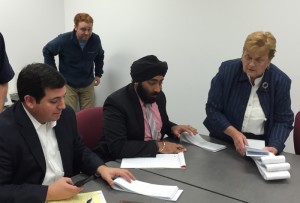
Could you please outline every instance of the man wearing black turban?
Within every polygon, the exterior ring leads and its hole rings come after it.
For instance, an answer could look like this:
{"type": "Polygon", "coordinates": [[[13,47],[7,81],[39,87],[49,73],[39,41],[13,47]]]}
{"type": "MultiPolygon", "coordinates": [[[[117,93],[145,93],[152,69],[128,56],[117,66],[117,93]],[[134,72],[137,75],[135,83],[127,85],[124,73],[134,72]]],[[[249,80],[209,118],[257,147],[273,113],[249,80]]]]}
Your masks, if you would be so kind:
{"type": "Polygon", "coordinates": [[[155,157],[157,153],[178,153],[187,150],[182,145],[171,142],[162,141],[165,134],[172,138],[177,139],[183,131],[192,134],[198,133],[196,129],[188,125],[177,125],[169,120],[166,110],[166,99],[165,95],[162,91],[162,83],[168,69],[167,63],[159,60],[155,55],[148,55],[134,62],[131,67],[131,71],[132,83],[131,83],[108,96],[104,104],[103,123],[103,134],[98,145],[95,150],[96,153],[106,160],[121,158],[140,157],[155,157]],[[155,131],[153,132],[147,118],[146,107],[148,105],[155,122],[155,131]],[[102,156],[106,153],[106,157],[102,156]]]}

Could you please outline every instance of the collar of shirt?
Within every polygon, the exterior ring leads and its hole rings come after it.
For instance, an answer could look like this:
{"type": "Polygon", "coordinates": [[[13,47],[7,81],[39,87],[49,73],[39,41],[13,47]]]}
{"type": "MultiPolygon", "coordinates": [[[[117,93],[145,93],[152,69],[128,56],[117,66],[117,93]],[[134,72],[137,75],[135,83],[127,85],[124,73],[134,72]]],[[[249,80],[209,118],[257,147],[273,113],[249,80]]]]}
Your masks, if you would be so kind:
{"type": "MultiPolygon", "coordinates": [[[[262,76],[255,79],[254,82],[254,86],[258,86],[257,87],[261,84],[262,79],[264,75],[264,73],[262,76]]],[[[247,76],[248,78],[251,85],[252,85],[250,76],[248,74],[247,76]]]]}
{"type": "MultiPolygon", "coordinates": [[[[43,125],[44,124],[42,124],[33,117],[30,113],[24,106],[22,103],[22,105],[26,113],[33,124],[36,130],[43,125]]],[[[56,125],[57,121],[51,121],[46,123],[48,128],[54,128],[56,125]]]]}
{"type": "MultiPolygon", "coordinates": [[[[157,140],[160,140],[162,135],[161,134],[162,124],[163,126],[159,110],[157,105],[156,102],[151,104],[151,109],[152,113],[156,126],[156,128],[158,132],[157,140]]],[[[144,130],[145,128],[144,136],[144,140],[147,141],[152,140],[151,132],[147,117],[146,116],[145,102],[142,101],[137,92],[136,93],[139,99],[140,104],[142,109],[144,121],[144,130]]]]}

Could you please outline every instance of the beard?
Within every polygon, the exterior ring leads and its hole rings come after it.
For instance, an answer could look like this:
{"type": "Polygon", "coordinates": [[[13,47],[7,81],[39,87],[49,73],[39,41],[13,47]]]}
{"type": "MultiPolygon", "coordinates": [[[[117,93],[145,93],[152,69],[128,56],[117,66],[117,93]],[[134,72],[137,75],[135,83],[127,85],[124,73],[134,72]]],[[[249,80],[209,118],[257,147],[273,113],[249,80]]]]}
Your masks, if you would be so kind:
{"type": "Polygon", "coordinates": [[[151,104],[155,102],[156,102],[157,98],[160,93],[161,92],[157,93],[152,93],[151,95],[148,91],[143,88],[142,83],[138,83],[137,88],[136,90],[139,96],[143,102],[147,104],[151,104]]]}

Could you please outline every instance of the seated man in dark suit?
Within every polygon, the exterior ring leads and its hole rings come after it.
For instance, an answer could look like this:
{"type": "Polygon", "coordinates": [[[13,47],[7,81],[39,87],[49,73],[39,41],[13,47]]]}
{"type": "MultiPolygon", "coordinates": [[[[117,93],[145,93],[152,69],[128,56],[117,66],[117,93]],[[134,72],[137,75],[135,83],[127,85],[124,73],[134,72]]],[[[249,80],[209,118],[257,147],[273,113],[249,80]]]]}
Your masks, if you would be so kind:
{"type": "Polygon", "coordinates": [[[77,130],[76,119],[74,111],[69,107],[65,105],[64,98],[66,93],[65,80],[58,71],[46,64],[31,64],[24,68],[20,73],[17,82],[17,87],[20,100],[0,114],[0,202],[29,203],[43,203],[50,200],[60,200],[70,198],[79,192],[84,188],[74,186],[70,177],[82,172],[88,175],[98,174],[111,185],[113,181],[112,177],[121,176],[125,178],[129,181],[135,177],[127,170],[106,167],[102,160],[85,146],[77,130]]]}
{"type": "Polygon", "coordinates": [[[168,68],[167,63],[160,61],[156,56],[150,55],[142,58],[134,62],[131,67],[131,71],[132,83],[118,90],[110,95],[106,100],[104,104],[103,121],[103,134],[95,151],[98,155],[106,159],[112,158],[139,157],[154,157],[158,153],[178,153],[187,150],[182,145],[171,142],[166,142],[162,140],[165,134],[172,138],[178,138],[182,132],[187,132],[191,135],[197,133],[196,129],[188,125],[177,125],[169,120],[166,109],[166,98],[164,94],[161,90],[163,80],[168,68]],[[109,152],[108,157],[103,157],[107,149],[109,152]]]}

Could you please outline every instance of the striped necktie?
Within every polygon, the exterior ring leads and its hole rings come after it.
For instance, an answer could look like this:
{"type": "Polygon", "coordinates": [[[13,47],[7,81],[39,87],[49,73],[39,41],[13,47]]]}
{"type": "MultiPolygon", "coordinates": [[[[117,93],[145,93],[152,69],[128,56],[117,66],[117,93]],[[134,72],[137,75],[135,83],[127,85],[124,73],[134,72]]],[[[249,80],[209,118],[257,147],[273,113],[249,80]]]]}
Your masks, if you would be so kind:
{"type": "Polygon", "coordinates": [[[152,114],[151,109],[151,104],[145,104],[146,115],[149,125],[152,137],[153,140],[157,140],[158,136],[157,130],[156,127],[155,121],[152,114]]]}

